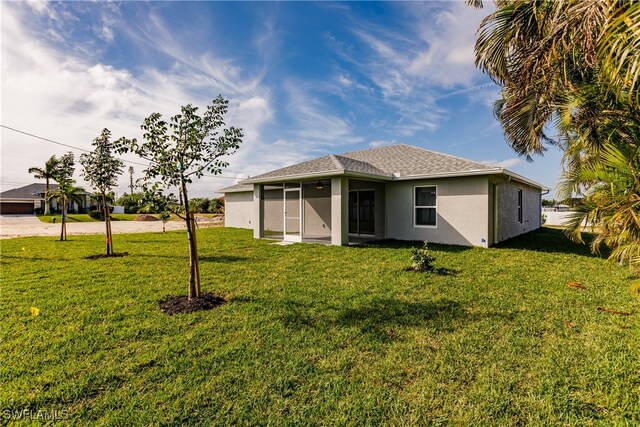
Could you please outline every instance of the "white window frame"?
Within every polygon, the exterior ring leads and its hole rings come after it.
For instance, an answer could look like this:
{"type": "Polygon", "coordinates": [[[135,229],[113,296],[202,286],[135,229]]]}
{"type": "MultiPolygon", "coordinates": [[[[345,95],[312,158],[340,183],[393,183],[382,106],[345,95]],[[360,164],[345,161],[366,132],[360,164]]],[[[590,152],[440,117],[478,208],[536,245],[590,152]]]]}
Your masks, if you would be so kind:
{"type": "Polygon", "coordinates": [[[414,228],[437,228],[438,222],[437,218],[438,216],[437,212],[438,212],[437,208],[438,200],[438,194],[437,185],[416,185],[412,187],[413,196],[412,194],[413,202],[413,224],[414,228]],[[434,206],[416,206],[416,188],[426,188],[431,187],[435,188],[436,196],[436,201],[434,206]],[[417,217],[416,213],[419,208],[434,208],[436,213],[435,218],[435,225],[417,224],[417,217]]]}

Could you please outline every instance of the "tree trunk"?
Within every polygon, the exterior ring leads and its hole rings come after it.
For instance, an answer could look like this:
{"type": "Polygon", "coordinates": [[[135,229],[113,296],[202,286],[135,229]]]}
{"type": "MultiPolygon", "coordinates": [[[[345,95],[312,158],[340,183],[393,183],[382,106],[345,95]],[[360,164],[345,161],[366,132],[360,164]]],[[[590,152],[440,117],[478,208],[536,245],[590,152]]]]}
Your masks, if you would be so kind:
{"type": "Polygon", "coordinates": [[[189,299],[201,297],[201,292],[199,272],[197,248],[195,232],[195,225],[188,207],[188,198],[185,181],[181,181],[181,192],[184,207],[185,209],[185,216],[189,246],[189,288],[188,297],[189,299]]]}
{"type": "Polygon", "coordinates": [[[49,196],[48,198],[49,192],[49,186],[50,188],[49,181],[49,177],[45,178],[46,182],[45,191],[45,198],[44,215],[50,215],[49,200],[49,196]]]}
{"type": "Polygon", "coordinates": [[[112,223],[110,215],[110,211],[109,214],[109,220],[108,231],[109,235],[110,251],[113,256],[115,254],[113,246],[112,227],[112,223]]]}
{"type": "Polygon", "coordinates": [[[61,226],[61,230],[60,241],[62,241],[66,240],[66,199],[62,198],[62,205],[61,226]]]}
{"type": "Polygon", "coordinates": [[[107,213],[106,197],[104,193],[102,193],[103,216],[104,216],[106,236],[106,255],[109,256],[113,253],[111,253],[111,248],[109,220],[108,211],[107,213]]]}

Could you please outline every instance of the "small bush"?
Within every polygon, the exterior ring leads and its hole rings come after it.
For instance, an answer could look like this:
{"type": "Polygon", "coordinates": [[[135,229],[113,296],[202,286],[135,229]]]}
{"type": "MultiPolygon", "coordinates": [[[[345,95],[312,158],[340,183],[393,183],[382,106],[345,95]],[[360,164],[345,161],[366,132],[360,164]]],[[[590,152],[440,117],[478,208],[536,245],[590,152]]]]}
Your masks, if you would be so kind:
{"type": "Polygon", "coordinates": [[[426,240],[422,248],[411,248],[411,258],[412,264],[411,268],[415,271],[420,272],[430,272],[434,271],[434,266],[431,264],[435,261],[435,257],[431,256],[429,252],[428,246],[428,242],[426,240]]]}
{"type": "Polygon", "coordinates": [[[103,214],[102,211],[96,210],[91,210],[88,215],[92,218],[95,219],[104,220],[103,214]]]}

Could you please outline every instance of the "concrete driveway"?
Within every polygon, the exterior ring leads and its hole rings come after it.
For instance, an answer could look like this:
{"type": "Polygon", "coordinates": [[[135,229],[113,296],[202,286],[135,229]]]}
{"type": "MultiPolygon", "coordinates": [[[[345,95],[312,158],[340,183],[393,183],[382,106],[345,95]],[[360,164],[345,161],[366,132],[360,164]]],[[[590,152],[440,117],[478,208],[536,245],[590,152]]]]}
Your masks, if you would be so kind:
{"type": "MultiPolygon", "coordinates": [[[[50,224],[42,222],[34,215],[0,215],[0,239],[33,236],[59,236],[60,232],[60,224],[50,224]]],[[[162,221],[112,221],[112,230],[113,234],[132,233],[155,232],[162,232],[162,221]]],[[[93,222],[79,223],[69,222],[67,225],[67,236],[90,234],[103,234],[105,231],[103,222],[93,222]]],[[[166,231],[185,229],[184,221],[170,221],[166,223],[166,231]]]]}

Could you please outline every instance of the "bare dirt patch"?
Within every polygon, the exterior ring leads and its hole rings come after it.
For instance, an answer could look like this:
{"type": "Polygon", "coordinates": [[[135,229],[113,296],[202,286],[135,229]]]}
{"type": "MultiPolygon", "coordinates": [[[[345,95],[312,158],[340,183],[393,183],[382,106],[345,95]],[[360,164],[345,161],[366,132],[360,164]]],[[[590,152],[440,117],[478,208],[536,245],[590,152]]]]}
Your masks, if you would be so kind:
{"type": "Polygon", "coordinates": [[[152,215],[145,214],[141,214],[136,217],[135,217],[134,221],[158,221],[160,220],[156,217],[152,215]]]}
{"type": "Polygon", "coordinates": [[[199,298],[193,298],[189,300],[187,296],[183,296],[173,297],[167,300],[159,302],[159,305],[162,311],[170,315],[182,313],[189,313],[206,310],[210,310],[223,304],[227,301],[224,298],[210,293],[205,293],[199,298]]]}

